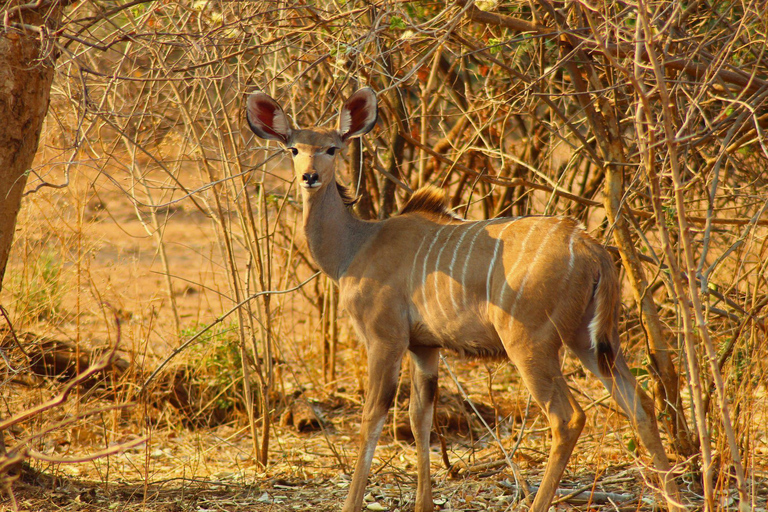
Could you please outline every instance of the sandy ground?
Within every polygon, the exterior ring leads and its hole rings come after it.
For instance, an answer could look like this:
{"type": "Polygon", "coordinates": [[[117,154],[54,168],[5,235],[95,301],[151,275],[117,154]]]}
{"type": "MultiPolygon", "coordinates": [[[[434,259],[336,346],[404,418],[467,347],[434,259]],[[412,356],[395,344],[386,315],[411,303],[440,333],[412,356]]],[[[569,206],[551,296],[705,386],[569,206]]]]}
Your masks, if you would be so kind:
{"type": "MultiPolygon", "coordinates": [[[[320,368],[319,317],[300,293],[281,298],[282,316],[276,320],[281,366],[267,469],[255,464],[252,438],[246,415],[240,412],[219,426],[190,428],[174,408],[140,403],[126,410],[102,412],[40,438],[37,449],[56,457],[80,457],[145,436],[148,442],[127,452],[77,464],[38,462],[13,485],[18,510],[41,511],[83,510],[226,511],[338,510],[342,505],[356,453],[362,399],[358,391],[364,378],[361,349],[347,326],[341,325],[338,379],[333,386],[324,385],[320,368]],[[300,391],[319,413],[324,428],[303,434],[280,424],[281,409],[300,391]]],[[[149,371],[201,325],[206,324],[231,307],[231,295],[212,221],[187,202],[164,210],[164,239],[182,331],[176,331],[156,241],[146,231],[147,213],[135,207],[103,177],[77,173],[68,189],[41,191],[25,201],[2,301],[11,312],[16,329],[52,336],[88,348],[110,345],[117,338],[111,312],[116,311],[122,321],[120,355],[142,371],[149,371]],[[35,319],[24,313],[12,288],[47,253],[61,260],[61,297],[55,313],[35,319]]],[[[436,505],[447,510],[515,510],[520,488],[494,437],[498,436],[523,476],[536,486],[548,457],[549,435],[545,418],[534,407],[525,415],[528,396],[511,366],[470,362],[459,363],[449,358],[470,398],[494,410],[501,421],[491,434],[475,417],[469,431],[445,429],[452,472],[441,463],[440,444],[433,442],[432,466],[436,505]],[[526,435],[517,442],[523,423],[526,435]]],[[[642,450],[636,458],[632,432],[610,401],[603,401],[605,392],[567,357],[563,366],[589,419],[560,487],[600,492],[605,496],[571,499],[556,505],[555,510],[652,510],[657,503],[642,450]]],[[[415,450],[409,442],[395,439],[390,421],[376,454],[366,504],[370,510],[412,510],[415,485],[415,450]]],[[[52,396],[61,385],[55,381],[19,377],[2,385],[4,416],[52,396]]],[[[57,410],[10,433],[17,439],[87,409],[113,404],[98,391],[83,391],[57,410]]],[[[753,432],[754,510],[766,510],[768,453],[764,432],[753,432]]],[[[689,474],[679,477],[687,500],[697,505],[698,491],[689,474]]],[[[443,394],[455,397],[462,395],[442,369],[443,394]]],[[[408,415],[402,402],[391,415],[397,425],[408,415]]],[[[292,287],[286,274],[279,272],[276,287],[292,287]]],[[[178,358],[186,363],[201,353],[190,350],[178,358]]],[[[0,502],[0,509],[13,508],[7,492],[0,502]]],[[[717,485],[730,486],[729,476],[720,474],[717,485]]],[[[135,391],[125,391],[121,398],[136,401],[135,391]]]]}

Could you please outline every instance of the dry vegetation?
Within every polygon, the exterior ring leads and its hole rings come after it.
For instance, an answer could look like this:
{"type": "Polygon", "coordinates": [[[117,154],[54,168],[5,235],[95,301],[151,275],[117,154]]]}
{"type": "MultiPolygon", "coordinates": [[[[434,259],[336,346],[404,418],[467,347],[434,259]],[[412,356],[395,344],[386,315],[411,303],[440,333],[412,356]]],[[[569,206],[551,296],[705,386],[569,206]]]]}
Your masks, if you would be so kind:
{"type": "MultiPolygon", "coordinates": [[[[49,50],[60,54],[37,162],[31,172],[1,301],[18,338],[4,331],[0,416],[8,422],[59,393],[66,382],[119,341],[117,357],[106,361],[102,379],[84,380],[57,406],[24,419],[2,432],[11,454],[30,463],[21,473],[4,472],[2,506],[33,510],[334,510],[340,507],[354,455],[365,374],[364,351],[337,305],[337,290],[314,266],[301,236],[298,192],[283,152],[252,137],[241,112],[244,96],[255,87],[269,92],[302,125],[335,123],[335,109],[357,86],[370,85],[379,93],[380,123],[366,139],[347,148],[341,177],[361,197],[354,209],[364,218],[387,218],[421,184],[443,186],[456,213],[475,219],[506,215],[552,214],[579,217],[596,238],[616,247],[624,272],[623,345],[644,386],[655,392],[669,452],[677,464],[685,497],[697,508],[709,498],[712,510],[765,509],[768,490],[768,347],[766,337],[768,242],[768,58],[766,5],[763,1],[625,2],[350,2],[84,1],[69,6],[60,32],[42,35],[49,50]]],[[[547,425],[510,366],[450,359],[443,367],[439,424],[453,470],[446,470],[434,443],[435,494],[456,510],[508,510],[519,491],[504,451],[532,483],[546,458],[547,425]],[[467,397],[480,408],[489,429],[466,404],[467,397]]],[[[564,365],[589,419],[562,486],[607,492],[605,500],[561,502],[562,509],[606,507],[623,495],[632,510],[653,506],[644,478],[650,472],[628,425],[600,389],[566,353],[564,365]]],[[[415,463],[406,425],[407,386],[402,386],[392,425],[375,458],[370,499],[390,509],[412,507],[415,463]]],[[[7,31],[31,29],[14,21],[7,31]]]]}

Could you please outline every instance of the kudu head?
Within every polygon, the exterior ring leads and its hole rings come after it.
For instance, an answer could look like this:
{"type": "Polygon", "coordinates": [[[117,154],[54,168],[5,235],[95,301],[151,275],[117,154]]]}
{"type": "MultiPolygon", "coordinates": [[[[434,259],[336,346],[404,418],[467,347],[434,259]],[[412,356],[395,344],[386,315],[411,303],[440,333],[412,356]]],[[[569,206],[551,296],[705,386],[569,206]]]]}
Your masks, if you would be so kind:
{"type": "Polygon", "coordinates": [[[277,140],[292,154],[294,171],[299,182],[308,196],[317,193],[330,184],[335,188],[335,158],[339,151],[343,149],[351,139],[364,135],[372,129],[377,119],[377,104],[376,95],[371,88],[362,88],[349,97],[342,107],[338,117],[337,129],[310,128],[306,129],[292,129],[288,118],[278,103],[265,93],[257,91],[248,96],[246,112],[248,123],[255,134],[264,139],[277,140]]]}

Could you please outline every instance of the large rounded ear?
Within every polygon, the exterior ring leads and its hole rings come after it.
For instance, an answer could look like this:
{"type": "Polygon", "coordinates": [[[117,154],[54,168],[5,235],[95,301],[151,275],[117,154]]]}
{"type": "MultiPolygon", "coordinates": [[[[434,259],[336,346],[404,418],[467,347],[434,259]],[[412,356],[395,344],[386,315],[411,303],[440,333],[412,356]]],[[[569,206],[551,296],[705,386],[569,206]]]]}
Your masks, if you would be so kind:
{"type": "Polygon", "coordinates": [[[246,116],[250,127],[255,134],[264,139],[268,139],[277,140],[286,145],[291,135],[291,130],[289,121],[283,110],[274,99],[262,92],[257,91],[252,93],[248,96],[246,110],[246,116]]]}
{"type": "Polygon", "coordinates": [[[377,118],[377,100],[375,92],[371,88],[367,87],[359,90],[349,97],[342,107],[338,120],[338,132],[343,142],[355,137],[358,137],[370,131],[375,125],[377,118]]]}

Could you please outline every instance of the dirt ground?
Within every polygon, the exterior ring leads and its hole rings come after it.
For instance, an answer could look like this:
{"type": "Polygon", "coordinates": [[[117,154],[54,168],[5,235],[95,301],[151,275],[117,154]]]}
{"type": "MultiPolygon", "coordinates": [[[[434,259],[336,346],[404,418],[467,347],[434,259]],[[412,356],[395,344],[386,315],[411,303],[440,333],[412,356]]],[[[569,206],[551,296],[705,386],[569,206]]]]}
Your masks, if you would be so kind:
{"type": "MultiPolygon", "coordinates": [[[[12,486],[17,508],[23,511],[235,511],[340,510],[356,455],[362,398],[359,392],[364,378],[363,351],[347,327],[341,326],[337,381],[327,386],[320,373],[319,319],[306,314],[310,306],[300,293],[280,297],[282,316],[276,320],[281,366],[267,469],[257,466],[247,416],[241,412],[216,426],[191,428],[177,410],[136,401],[135,391],[123,391],[122,400],[137,403],[128,409],[106,411],[40,437],[36,449],[51,456],[88,459],[88,454],[145,436],[148,442],[119,454],[74,464],[35,461],[12,486]],[[306,433],[279,422],[282,411],[298,393],[313,406],[322,427],[306,433]]],[[[186,202],[164,210],[163,237],[184,337],[177,332],[170,310],[157,244],[145,227],[147,212],[134,205],[104,177],[86,172],[74,176],[68,189],[44,190],[25,200],[2,302],[9,306],[16,329],[56,337],[90,349],[109,345],[117,339],[110,311],[123,318],[119,355],[142,372],[150,371],[199,326],[208,323],[232,306],[220,251],[210,220],[186,202]],[[47,251],[62,259],[59,307],[45,318],[26,315],[12,288],[47,251]]],[[[528,395],[510,365],[459,361],[448,358],[468,397],[492,412],[490,432],[461,402],[462,392],[441,368],[441,394],[450,398],[443,409],[467,418],[463,427],[444,426],[450,470],[443,465],[438,439],[431,444],[435,502],[441,510],[517,510],[521,489],[494,436],[499,438],[520,476],[536,486],[548,457],[549,433],[545,418],[529,404],[528,395]]],[[[601,387],[567,356],[563,367],[589,419],[561,484],[564,493],[578,492],[555,505],[555,510],[652,510],[659,504],[647,458],[639,451],[629,426],[601,387]]],[[[401,396],[376,452],[365,504],[369,510],[412,510],[415,487],[415,449],[395,432],[407,419],[407,404],[401,396]]],[[[61,386],[57,381],[16,376],[2,385],[3,416],[52,397],[61,386]]],[[[10,443],[90,408],[114,403],[100,390],[83,390],[60,409],[12,432],[10,443]]],[[[765,512],[768,493],[768,442],[764,433],[754,432],[753,510],[765,512]]],[[[696,508],[700,507],[694,476],[681,473],[680,482],[686,499],[696,508]]],[[[173,363],[193,361],[202,353],[189,349],[173,363]]],[[[276,278],[276,290],[294,286],[285,273],[276,278]]],[[[0,510],[13,509],[13,499],[5,492],[0,500],[0,510]]],[[[717,475],[718,486],[730,487],[730,475],[717,475]]]]}
{"type": "MultiPolygon", "coordinates": [[[[41,472],[26,472],[13,487],[19,511],[108,510],[172,512],[179,511],[242,511],[339,510],[345,497],[354,460],[359,408],[345,401],[313,404],[323,420],[323,430],[302,434],[289,427],[276,427],[268,469],[257,468],[251,455],[251,441],[248,427],[228,425],[197,431],[157,432],[147,445],[107,458],[80,465],[41,466],[41,472]]],[[[593,423],[581,439],[560,487],[562,500],[553,510],[655,510],[659,497],[650,488],[646,478],[651,472],[628,452],[612,453],[622,432],[605,431],[596,436],[599,426],[593,423]]],[[[440,444],[432,443],[433,496],[438,510],[518,510],[521,490],[496,443],[479,429],[462,435],[448,431],[448,456],[455,469],[448,471],[440,462],[440,444]]],[[[415,449],[409,442],[395,440],[390,425],[379,444],[365,500],[368,510],[412,510],[415,490],[415,449]]],[[[546,459],[547,433],[540,420],[534,420],[529,433],[510,457],[523,479],[536,486],[546,459]]],[[[512,421],[498,426],[497,433],[510,453],[518,425],[512,421]]],[[[758,483],[754,511],[765,510],[768,481],[758,483]]],[[[695,485],[686,486],[685,474],[681,478],[684,494],[695,509],[699,507],[695,485]]],[[[6,496],[0,506],[11,507],[6,496]]],[[[87,453],[81,444],[75,450],[87,453]]]]}
{"type": "MultiPolygon", "coordinates": [[[[251,433],[244,416],[217,427],[193,429],[161,422],[154,428],[147,423],[142,433],[149,442],[122,453],[78,464],[56,464],[36,462],[12,486],[19,511],[147,511],[160,512],[340,510],[347,491],[355,458],[361,408],[359,396],[337,393],[324,401],[310,401],[323,427],[303,433],[275,418],[268,467],[264,469],[255,464],[251,433]]],[[[549,436],[545,421],[513,382],[496,406],[502,420],[488,431],[475,417],[468,415],[471,429],[451,428],[450,411],[459,409],[446,381],[440,412],[451,470],[442,465],[439,439],[435,436],[431,448],[433,488],[437,510],[503,511],[520,509],[521,488],[516,482],[516,475],[532,486],[537,486],[548,458],[549,436]],[[499,437],[515,468],[509,467],[493,435],[499,437]],[[517,443],[523,418],[525,430],[521,443],[517,443]]],[[[593,401],[587,426],[577,445],[560,486],[560,501],[553,510],[656,510],[660,501],[646,456],[633,454],[634,438],[624,419],[612,409],[593,401]]],[[[407,402],[398,401],[377,449],[366,497],[367,510],[413,511],[416,467],[415,448],[394,426],[403,424],[407,415],[407,402]]],[[[104,448],[103,430],[109,419],[103,418],[48,437],[43,448],[61,457],[84,456],[104,448]]],[[[487,413],[478,379],[470,378],[485,373],[480,364],[467,363],[453,367],[461,374],[473,401],[487,413]]],[[[112,443],[123,443],[136,438],[136,411],[125,411],[112,443]]],[[[758,469],[755,473],[753,511],[766,511],[768,480],[758,469]]],[[[694,511],[700,508],[699,489],[689,473],[679,477],[684,496],[694,511]]],[[[574,390],[592,391],[583,377],[576,374],[574,390]]],[[[7,493],[0,502],[0,510],[13,508],[7,493]]],[[[503,370],[495,374],[499,382],[506,382],[510,372],[503,370]]],[[[718,482],[728,486],[728,475],[718,475],[718,482]]]]}

